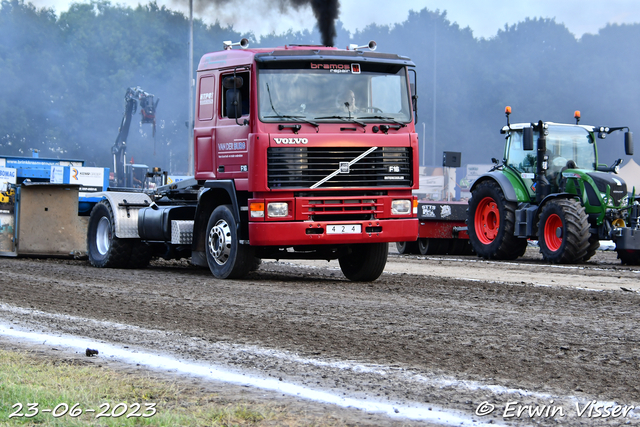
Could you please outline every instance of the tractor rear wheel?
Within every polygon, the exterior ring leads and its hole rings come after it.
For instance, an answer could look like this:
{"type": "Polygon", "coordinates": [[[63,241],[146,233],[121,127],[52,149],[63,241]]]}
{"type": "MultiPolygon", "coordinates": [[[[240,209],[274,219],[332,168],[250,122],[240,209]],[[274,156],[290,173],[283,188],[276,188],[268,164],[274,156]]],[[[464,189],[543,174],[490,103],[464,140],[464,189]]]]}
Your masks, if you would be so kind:
{"type": "Polygon", "coordinates": [[[577,200],[569,199],[557,199],[549,202],[542,207],[538,228],[538,235],[540,250],[545,261],[553,263],[575,263],[582,262],[587,254],[590,244],[589,240],[590,236],[588,218],[583,206],[577,200]]]}
{"type": "Polygon", "coordinates": [[[386,265],[388,254],[388,243],[369,243],[367,244],[360,244],[352,245],[348,253],[339,257],[339,264],[343,273],[349,280],[354,281],[368,282],[376,280],[382,273],[386,265]]]}
{"type": "Polygon", "coordinates": [[[486,259],[495,259],[508,260],[515,259],[523,255],[527,246],[527,239],[519,238],[514,235],[515,229],[515,215],[516,203],[507,201],[501,188],[495,181],[483,181],[473,190],[471,199],[469,203],[467,222],[469,239],[473,248],[477,255],[486,259]]]}

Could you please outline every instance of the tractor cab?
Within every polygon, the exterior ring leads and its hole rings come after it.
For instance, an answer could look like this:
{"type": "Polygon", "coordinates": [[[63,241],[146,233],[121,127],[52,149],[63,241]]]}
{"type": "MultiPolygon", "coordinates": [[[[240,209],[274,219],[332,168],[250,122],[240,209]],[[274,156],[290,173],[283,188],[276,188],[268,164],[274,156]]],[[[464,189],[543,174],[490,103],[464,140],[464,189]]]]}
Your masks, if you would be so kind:
{"type": "MultiPolygon", "coordinates": [[[[579,169],[587,171],[595,171],[597,167],[597,161],[598,155],[593,133],[585,126],[561,124],[547,122],[542,125],[546,139],[546,148],[542,154],[542,168],[549,183],[551,193],[556,193],[562,190],[563,174],[569,169],[579,169]]],[[[537,174],[537,147],[533,147],[533,141],[538,141],[540,136],[540,130],[537,126],[533,128],[530,124],[513,124],[508,129],[503,128],[503,132],[507,134],[504,157],[504,164],[514,172],[524,182],[529,198],[535,199],[536,186],[534,182],[537,174]],[[524,129],[531,129],[531,148],[526,147],[524,129]]]]}

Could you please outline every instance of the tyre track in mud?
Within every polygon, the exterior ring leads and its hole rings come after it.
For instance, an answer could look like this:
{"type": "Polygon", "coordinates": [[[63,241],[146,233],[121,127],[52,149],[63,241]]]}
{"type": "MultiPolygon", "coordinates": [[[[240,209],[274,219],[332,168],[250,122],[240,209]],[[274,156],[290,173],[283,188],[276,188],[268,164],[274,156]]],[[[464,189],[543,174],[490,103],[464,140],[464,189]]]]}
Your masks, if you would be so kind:
{"type": "MultiPolygon", "coordinates": [[[[264,263],[260,270],[242,281],[222,281],[214,279],[207,270],[188,267],[180,263],[155,263],[147,270],[103,270],[90,267],[86,261],[14,259],[0,258],[1,302],[14,306],[129,325],[165,332],[166,338],[117,334],[119,342],[137,342],[150,348],[175,351],[186,357],[198,358],[199,347],[175,347],[170,342],[180,336],[202,339],[202,343],[223,343],[285,350],[303,356],[381,365],[427,375],[440,375],[467,381],[474,381],[556,395],[619,401],[628,405],[640,401],[640,368],[639,293],[618,291],[599,291],[461,280],[413,274],[385,274],[374,283],[349,283],[338,271],[325,268],[305,268],[285,263],[264,263]]],[[[470,412],[491,393],[479,391],[440,390],[419,385],[410,386],[388,383],[370,386],[372,391],[418,402],[438,403],[470,412]]],[[[330,376],[313,383],[358,390],[359,384],[349,384],[349,374],[334,382],[330,376]]],[[[279,376],[286,367],[258,366],[264,372],[279,376]]],[[[613,268],[611,274],[598,272],[614,282],[621,273],[613,268]]],[[[108,340],[109,331],[95,329],[96,338],[108,340]]],[[[60,319],[59,330],[73,332],[60,319]]],[[[231,362],[241,367],[248,362],[241,358],[231,362]]],[[[304,373],[315,380],[319,372],[304,373]]],[[[93,335],[90,326],[83,333],[93,335]]],[[[546,267],[540,266],[542,276],[546,267]]]]}

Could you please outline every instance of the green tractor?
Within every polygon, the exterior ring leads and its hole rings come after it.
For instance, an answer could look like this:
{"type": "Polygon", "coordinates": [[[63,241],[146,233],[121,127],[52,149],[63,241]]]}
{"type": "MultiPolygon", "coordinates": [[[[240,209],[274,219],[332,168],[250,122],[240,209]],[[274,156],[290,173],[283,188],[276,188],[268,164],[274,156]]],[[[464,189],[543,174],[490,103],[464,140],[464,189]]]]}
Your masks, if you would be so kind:
{"type": "Polygon", "coordinates": [[[627,127],[599,127],[579,125],[580,113],[575,111],[576,125],[547,122],[509,124],[511,109],[506,107],[507,124],[500,132],[506,135],[506,144],[502,164],[493,158],[495,166],[472,184],[467,218],[468,232],[471,244],[478,255],[486,259],[516,259],[524,254],[529,239],[537,240],[544,260],[551,263],[578,263],[586,261],[594,255],[600,240],[614,240],[619,260],[624,264],[640,265],[640,204],[636,201],[635,187],[629,195],[625,181],[615,175],[623,160],[619,159],[611,166],[599,164],[596,138],[603,139],[612,132],[625,130],[625,151],[628,156],[633,154],[632,134],[627,127]]]}

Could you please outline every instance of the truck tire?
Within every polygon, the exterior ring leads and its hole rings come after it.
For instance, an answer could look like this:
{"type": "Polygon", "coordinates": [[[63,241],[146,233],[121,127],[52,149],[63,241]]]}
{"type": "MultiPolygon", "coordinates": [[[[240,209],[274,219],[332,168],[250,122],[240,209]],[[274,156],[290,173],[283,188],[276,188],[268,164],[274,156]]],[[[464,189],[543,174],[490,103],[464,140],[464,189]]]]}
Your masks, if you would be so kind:
{"type": "Polygon", "coordinates": [[[515,229],[515,215],[516,203],[507,201],[500,186],[495,181],[482,181],[473,191],[469,204],[467,220],[469,239],[472,246],[477,255],[486,259],[509,260],[515,259],[523,255],[527,246],[527,239],[519,238],[514,235],[515,229]]]}
{"type": "Polygon", "coordinates": [[[88,257],[90,262],[94,267],[105,268],[127,268],[130,262],[132,247],[132,243],[131,239],[121,239],[115,236],[115,224],[114,215],[109,202],[104,200],[95,205],[91,212],[88,227],[87,243],[88,247],[88,257]]]}
{"type": "Polygon", "coordinates": [[[339,257],[339,264],[343,273],[349,280],[353,281],[368,282],[376,280],[382,273],[386,264],[388,255],[388,243],[370,243],[353,245],[352,244],[350,254],[339,257]]]}
{"type": "Polygon", "coordinates": [[[147,267],[152,258],[152,252],[151,247],[147,244],[140,241],[141,240],[132,239],[131,256],[128,263],[128,267],[134,269],[142,269],[147,267]]]}
{"type": "Polygon", "coordinates": [[[621,264],[626,265],[640,265],[640,251],[634,250],[621,249],[617,249],[618,259],[621,259],[621,264]]]}
{"type": "Polygon", "coordinates": [[[212,273],[216,278],[225,279],[237,279],[243,277],[256,267],[256,265],[253,249],[248,245],[240,245],[237,234],[237,225],[231,209],[231,205],[220,205],[212,213],[209,219],[206,230],[206,254],[209,267],[212,273]]]}
{"type": "Polygon", "coordinates": [[[413,242],[396,242],[396,248],[399,254],[415,254],[419,253],[418,244],[417,240],[413,242]]]}
{"type": "Polygon", "coordinates": [[[577,200],[569,199],[557,199],[551,201],[543,206],[540,216],[538,228],[539,232],[538,239],[541,252],[545,261],[553,263],[578,263],[583,261],[590,245],[589,240],[590,235],[588,218],[583,206],[577,200]]]}
{"type": "Polygon", "coordinates": [[[418,238],[418,247],[420,255],[433,255],[438,253],[439,244],[436,239],[422,238],[418,238]]]}

